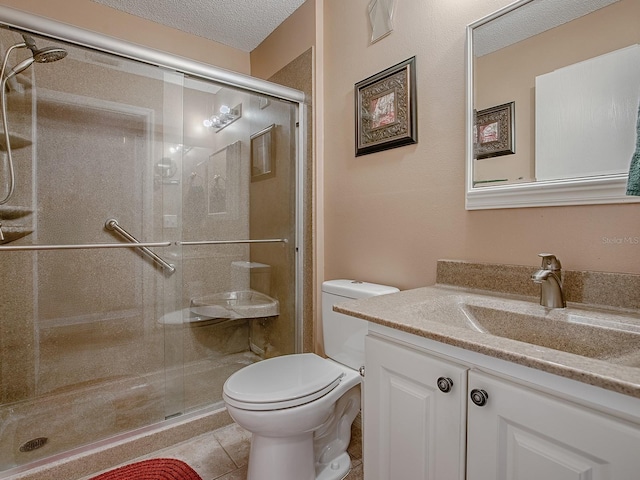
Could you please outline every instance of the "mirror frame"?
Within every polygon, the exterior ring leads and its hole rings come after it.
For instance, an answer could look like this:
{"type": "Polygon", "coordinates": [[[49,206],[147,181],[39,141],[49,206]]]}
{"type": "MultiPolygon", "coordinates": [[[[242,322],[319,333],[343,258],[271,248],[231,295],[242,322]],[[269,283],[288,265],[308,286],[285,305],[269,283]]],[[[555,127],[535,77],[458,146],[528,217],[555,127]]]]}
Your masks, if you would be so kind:
{"type": "Polygon", "coordinates": [[[510,184],[473,188],[474,144],[473,139],[474,117],[474,62],[473,33],[474,29],[487,23],[535,0],[519,0],[468,25],[466,29],[466,169],[465,204],[467,210],[514,208],[577,205],[624,203],[640,203],[640,197],[626,196],[627,174],[622,174],[510,184]]]}

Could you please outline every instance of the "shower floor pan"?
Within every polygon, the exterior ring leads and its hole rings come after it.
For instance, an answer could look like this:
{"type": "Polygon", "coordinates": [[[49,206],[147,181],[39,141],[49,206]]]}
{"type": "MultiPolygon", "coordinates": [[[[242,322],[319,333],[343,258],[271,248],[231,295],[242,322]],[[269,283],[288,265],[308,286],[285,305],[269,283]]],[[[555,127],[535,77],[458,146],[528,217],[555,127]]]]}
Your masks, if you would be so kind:
{"type": "Polygon", "coordinates": [[[261,359],[251,352],[241,352],[214,359],[201,360],[170,371],[138,376],[134,375],[111,377],[69,386],[29,400],[0,406],[0,471],[24,465],[138,428],[164,421],[167,416],[166,405],[180,403],[181,398],[167,399],[165,395],[166,385],[173,384],[182,375],[184,379],[183,413],[222,402],[222,386],[228,376],[245,366],[261,359]]]}

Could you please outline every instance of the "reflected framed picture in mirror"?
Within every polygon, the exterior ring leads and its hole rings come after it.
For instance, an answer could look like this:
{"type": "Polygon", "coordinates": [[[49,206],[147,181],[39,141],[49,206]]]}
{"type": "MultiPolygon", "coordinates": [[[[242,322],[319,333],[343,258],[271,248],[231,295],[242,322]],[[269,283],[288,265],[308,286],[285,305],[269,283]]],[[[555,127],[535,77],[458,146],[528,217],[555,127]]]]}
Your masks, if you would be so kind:
{"type": "Polygon", "coordinates": [[[499,156],[513,154],[515,153],[514,142],[514,134],[515,102],[510,102],[505,104],[482,110],[477,112],[475,116],[474,134],[475,158],[479,160],[499,156]]]}

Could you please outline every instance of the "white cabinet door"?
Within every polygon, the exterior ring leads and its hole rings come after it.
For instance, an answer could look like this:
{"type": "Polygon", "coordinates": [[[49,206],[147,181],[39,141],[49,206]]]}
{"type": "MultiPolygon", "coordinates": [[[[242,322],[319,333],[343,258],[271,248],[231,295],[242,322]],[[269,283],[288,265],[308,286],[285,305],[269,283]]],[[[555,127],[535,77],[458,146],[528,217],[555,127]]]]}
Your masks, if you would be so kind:
{"type": "Polygon", "coordinates": [[[477,406],[470,399],[468,403],[468,441],[467,480],[630,480],[640,478],[640,426],[633,424],[540,392],[476,371],[470,371],[469,376],[469,391],[479,399],[483,389],[488,396],[485,406],[477,406]]]}
{"type": "Polygon", "coordinates": [[[366,369],[363,417],[364,421],[364,472],[366,480],[463,480],[465,472],[466,378],[466,368],[416,350],[375,337],[367,336],[365,345],[366,369]],[[446,394],[438,388],[439,378],[452,380],[452,387],[446,394]]]}

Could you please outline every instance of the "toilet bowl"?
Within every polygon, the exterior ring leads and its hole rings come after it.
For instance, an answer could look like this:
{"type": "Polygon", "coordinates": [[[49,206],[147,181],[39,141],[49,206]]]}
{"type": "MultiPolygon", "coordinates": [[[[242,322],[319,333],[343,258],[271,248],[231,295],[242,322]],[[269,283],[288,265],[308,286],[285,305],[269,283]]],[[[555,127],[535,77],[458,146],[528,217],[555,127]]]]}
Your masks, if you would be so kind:
{"type": "Polygon", "coordinates": [[[323,283],[323,327],[325,334],[325,349],[330,358],[326,359],[311,353],[287,355],[262,361],[244,368],[230,376],[223,386],[223,397],[229,413],[236,423],[252,433],[247,480],[340,480],[348,474],[351,464],[347,450],[350,440],[352,423],[361,408],[360,391],[361,377],[358,370],[364,363],[364,337],[367,331],[367,322],[333,312],[332,305],[345,300],[396,292],[396,288],[347,280],[336,280],[323,283]]]}

